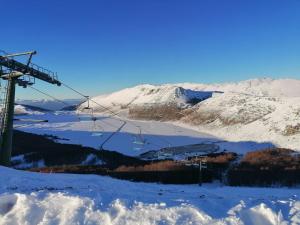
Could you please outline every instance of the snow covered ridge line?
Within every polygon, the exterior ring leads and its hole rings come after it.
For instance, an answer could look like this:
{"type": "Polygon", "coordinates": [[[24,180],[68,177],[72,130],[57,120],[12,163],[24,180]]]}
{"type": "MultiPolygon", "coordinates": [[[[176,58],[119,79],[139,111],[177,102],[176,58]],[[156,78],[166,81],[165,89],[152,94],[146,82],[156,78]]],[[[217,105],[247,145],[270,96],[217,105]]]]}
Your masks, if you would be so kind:
{"type": "MultiPolygon", "coordinates": [[[[50,111],[60,110],[65,107],[67,106],[60,102],[53,100],[46,99],[36,100],[32,100],[18,99],[16,100],[17,104],[31,105],[30,106],[43,108],[47,110],[52,110],[50,111]]],[[[77,99],[62,99],[62,101],[70,105],[78,105],[83,100],[77,99]]]]}
{"type": "MultiPolygon", "coordinates": [[[[132,88],[127,88],[117,92],[107,95],[103,95],[92,98],[92,101],[89,102],[91,107],[93,107],[95,111],[99,111],[104,110],[95,103],[96,102],[107,107],[111,107],[115,109],[126,109],[132,106],[147,105],[162,105],[175,104],[182,108],[193,105],[208,98],[212,97],[214,91],[196,91],[176,86],[167,85],[163,86],[144,85],[140,85],[132,88]]],[[[79,110],[83,110],[87,105],[87,101],[79,106],[79,110]]]]}
{"type": "Polygon", "coordinates": [[[29,107],[28,107],[21,105],[15,105],[14,111],[15,115],[29,115],[27,114],[34,115],[41,115],[45,113],[39,110],[34,110],[29,107]]]}
{"type": "Polygon", "coordinates": [[[256,225],[261,224],[276,225],[280,224],[284,225],[291,224],[295,225],[300,223],[300,201],[297,189],[259,188],[243,188],[212,186],[200,187],[196,185],[168,185],[136,183],[108,178],[94,175],[44,174],[25,172],[0,167],[0,177],[8,178],[0,180],[0,225],[47,224],[56,224],[60,225],[81,224],[119,225],[190,224],[221,224],[234,225],[239,224],[256,225]]]}
{"type": "Polygon", "coordinates": [[[161,98],[161,102],[167,101],[169,97],[173,97],[176,92],[182,92],[182,90],[191,90],[192,92],[187,91],[184,95],[192,97],[195,91],[204,92],[212,92],[216,91],[225,93],[230,92],[243,93],[260,96],[281,97],[300,97],[300,80],[294,79],[275,79],[265,78],[263,79],[255,79],[231,83],[210,84],[184,83],[172,84],[154,85],[146,84],[138,85],[134,87],[128,88],[109,94],[97,96],[93,99],[96,101],[97,99],[103,101],[102,104],[108,103],[115,102],[116,104],[121,101],[120,97],[126,102],[134,101],[137,103],[150,103],[150,100],[157,100],[153,103],[159,102],[155,97],[161,98]]]}
{"type": "MultiPolygon", "coordinates": [[[[300,80],[292,79],[281,79],[275,80],[268,78],[263,79],[256,79],[238,82],[236,83],[212,84],[203,84],[187,83],[175,84],[153,85],[145,84],[125,89],[109,94],[93,97],[92,100],[107,107],[111,107],[117,109],[125,109],[135,105],[156,104],[167,104],[174,103],[178,105],[193,105],[206,99],[212,97],[214,93],[228,93],[243,94],[251,96],[266,97],[300,97],[300,80]]],[[[91,101],[90,104],[94,109],[96,111],[101,111],[101,107],[91,101]]],[[[83,109],[87,104],[87,102],[81,105],[78,109],[83,109]]]]}
{"type": "MultiPolygon", "coordinates": [[[[33,107],[28,105],[24,105],[16,104],[14,108],[14,114],[17,115],[42,115],[46,112],[48,112],[49,111],[38,107],[34,107],[33,105],[33,107]]],[[[0,108],[1,111],[3,109],[1,105],[0,108]]]]}
{"type": "Polygon", "coordinates": [[[259,142],[263,142],[267,141],[281,147],[299,150],[300,130],[300,97],[294,97],[290,98],[286,97],[277,98],[255,97],[250,97],[246,95],[238,94],[227,93],[207,100],[196,105],[191,112],[187,113],[181,122],[188,124],[196,129],[212,133],[217,136],[232,141],[254,140],[259,142]]]}

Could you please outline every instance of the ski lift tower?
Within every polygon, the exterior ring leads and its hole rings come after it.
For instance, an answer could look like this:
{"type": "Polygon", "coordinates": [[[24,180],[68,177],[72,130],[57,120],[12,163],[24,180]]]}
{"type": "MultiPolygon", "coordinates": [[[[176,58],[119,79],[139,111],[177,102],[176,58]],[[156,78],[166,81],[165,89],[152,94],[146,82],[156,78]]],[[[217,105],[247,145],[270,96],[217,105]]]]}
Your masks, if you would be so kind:
{"type": "Polygon", "coordinates": [[[23,86],[21,87],[25,88],[34,84],[36,79],[42,80],[51,84],[61,85],[61,83],[57,78],[57,74],[41,67],[31,62],[32,58],[36,53],[36,51],[25,52],[23,53],[9,54],[1,50],[0,57],[0,78],[7,81],[7,86],[5,96],[5,100],[3,108],[0,123],[1,121],[0,134],[0,165],[9,166],[11,157],[12,147],[13,125],[14,113],[15,95],[16,85],[23,86]],[[19,61],[15,60],[15,57],[20,57],[18,56],[28,57],[27,62],[23,63],[19,61]]]}

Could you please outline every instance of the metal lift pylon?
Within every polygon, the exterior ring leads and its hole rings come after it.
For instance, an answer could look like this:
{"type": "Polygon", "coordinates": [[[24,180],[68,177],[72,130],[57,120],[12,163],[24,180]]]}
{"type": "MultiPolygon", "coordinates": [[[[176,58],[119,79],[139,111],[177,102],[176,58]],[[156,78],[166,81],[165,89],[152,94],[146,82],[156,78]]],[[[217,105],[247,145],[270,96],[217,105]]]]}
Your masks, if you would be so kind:
{"type": "Polygon", "coordinates": [[[30,79],[26,79],[26,76],[38,79],[53,84],[60,86],[61,82],[57,78],[56,74],[48,70],[36,65],[31,62],[32,56],[36,54],[36,51],[27,52],[14,54],[8,54],[0,55],[0,78],[8,81],[6,93],[4,108],[2,112],[0,136],[0,165],[6,166],[10,166],[11,154],[12,150],[13,128],[14,113],[15,97],[16,84],[25,88],[30,85],[35,84],[30,79]],[[14,58],[18,56],[29,56],[27,63],[25,64],[14,59],[14,58]]]}

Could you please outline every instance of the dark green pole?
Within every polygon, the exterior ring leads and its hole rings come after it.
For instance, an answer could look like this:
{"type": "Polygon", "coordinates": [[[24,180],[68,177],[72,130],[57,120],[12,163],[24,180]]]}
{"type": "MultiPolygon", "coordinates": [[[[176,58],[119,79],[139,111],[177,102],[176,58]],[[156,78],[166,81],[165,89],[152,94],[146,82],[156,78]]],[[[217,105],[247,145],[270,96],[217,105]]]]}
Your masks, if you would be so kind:
{"type": "Polygon", "coordinates": [[[18,78],[12,76],[8,78],[8,83],[6,96],[5,105],[3,113],[2,135],[2,139],[0,143],[1,144],[0,149],[0,165],[6,166],[10,166],[11,155],[12,149],[13,127],[14,110],[15,96],[15,89],[16,79],[18,78]]]}

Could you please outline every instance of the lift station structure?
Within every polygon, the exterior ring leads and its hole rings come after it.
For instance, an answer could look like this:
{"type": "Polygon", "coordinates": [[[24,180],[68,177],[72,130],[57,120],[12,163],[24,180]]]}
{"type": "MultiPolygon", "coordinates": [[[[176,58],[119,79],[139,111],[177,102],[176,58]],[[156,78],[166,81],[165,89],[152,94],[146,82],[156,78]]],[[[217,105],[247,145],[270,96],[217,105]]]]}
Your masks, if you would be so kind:
{"type": "Polygon", "coordinates": [[[15,95],[16,85],[23,86],[21,87],[25,88],[34,84],[36,79],[60,86],[61,84],[57,77],[57,74],[51,71],[32,63],[31,61],[34,54],[36,54],[36,51],[31,51],[22,53],[10,54],[1,51],[0,58],[0,78],[7,81],[7,85],[4,99],[4,103],[1,114],[0,126],[0,165],[9,166],[10,164],[12,148],[13,130],[14,111],[15,99],[15,95]],[[26,57],[26,63],[14,59],[21,56],[26,57]]]}

